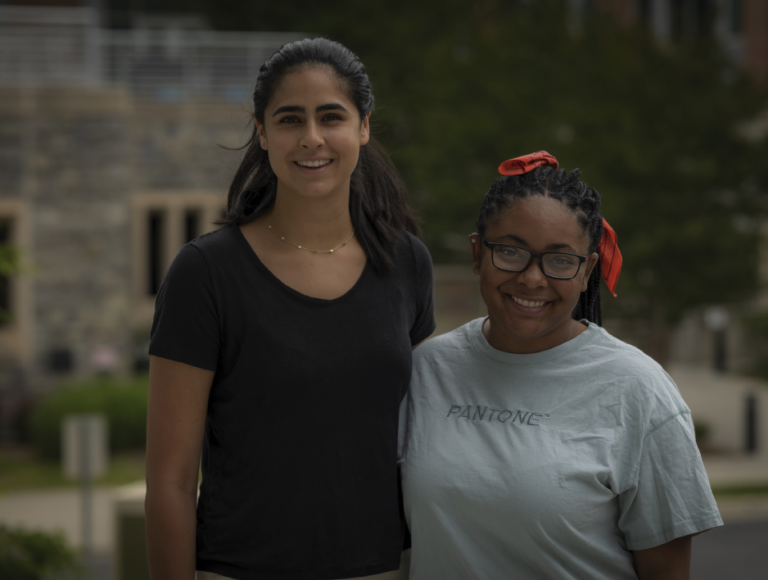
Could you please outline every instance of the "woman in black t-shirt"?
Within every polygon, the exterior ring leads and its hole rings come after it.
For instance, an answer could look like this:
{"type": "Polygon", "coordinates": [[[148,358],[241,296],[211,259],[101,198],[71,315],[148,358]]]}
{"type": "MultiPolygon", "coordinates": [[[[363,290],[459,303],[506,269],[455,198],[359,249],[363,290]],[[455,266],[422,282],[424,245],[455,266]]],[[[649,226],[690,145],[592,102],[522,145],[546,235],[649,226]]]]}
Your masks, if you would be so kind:
{"type": "Polygon", "coordinates": [[[150,572],[154,580],[200,579],[335,579],[359,577],[397,578],[403,531],[398,499],[396,455],[398,409],[411,377],[411,349],[434,331],[431,263],[397,173],[371,141],[368,124],[374,101],[364,66],[346,47],[326,39],[307,39],[282,46],[261,68],[254,92],[254,131],[228,194],[228,216],[222,228],[188,243],[174,260],[158,295],[150,349],[150,393],[148,421],[146,518],[150,572]],[[199,500],[195,505],[201,450],[203,475],[199,500]]]}

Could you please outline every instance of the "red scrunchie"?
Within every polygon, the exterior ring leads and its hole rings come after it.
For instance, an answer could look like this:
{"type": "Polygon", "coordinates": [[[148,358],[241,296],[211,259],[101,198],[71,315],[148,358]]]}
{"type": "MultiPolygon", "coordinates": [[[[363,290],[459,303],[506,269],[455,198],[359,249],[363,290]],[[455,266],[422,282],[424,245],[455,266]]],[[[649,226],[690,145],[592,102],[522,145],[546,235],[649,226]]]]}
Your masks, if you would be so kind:
{"type": "Polygon", "coordinates": [[[621,253],[618,247],[617,236],[615,232],[603,217],[603,234],[599,246],[598,251],[601,261],[601,274],[613,296],[616,297],[615,289],[618,281],[623,261],[621,253]]]}
{"type": "MultiPolygon", "coordinates": [[[[621,270],[623,259],[617,243],[617,234],[603,217],[603,233],[598,250],[601,262],[601,274],[613,296],[616,297],[615,290],[621,270]]],[[[505,161],[498,168],[499,174],[511,176],[524,174],[540,166],[551,166],[556,169],[560,166],[554,156],[543,150],[534,153],[518,157],[505,161]]]]}
{"type": "Polygon", "coordinates": [[[520,175],[531,171],[537,167],[544,166],[551,166],[557,169],[559,165],[555,157],[543,150],[538,152],[504,161],[498,168],[499,173],[503,175],[520,175]]]}

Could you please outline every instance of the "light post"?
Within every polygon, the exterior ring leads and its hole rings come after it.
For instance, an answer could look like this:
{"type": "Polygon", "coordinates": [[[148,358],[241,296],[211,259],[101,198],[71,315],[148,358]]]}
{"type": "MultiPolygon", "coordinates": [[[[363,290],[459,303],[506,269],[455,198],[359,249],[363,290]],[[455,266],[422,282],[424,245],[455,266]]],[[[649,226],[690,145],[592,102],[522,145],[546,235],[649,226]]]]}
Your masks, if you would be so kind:
{"type": "Polygon", "coordinates": [[[729,320],[729,315],[726,309],[718,306],[714,306],[706,309],[704,313],[704,317],[705,325],[713,332],[713,367],[715,371],[722,373],[726,371],[727,350],[726,349],[726,330],[729,320]]]}

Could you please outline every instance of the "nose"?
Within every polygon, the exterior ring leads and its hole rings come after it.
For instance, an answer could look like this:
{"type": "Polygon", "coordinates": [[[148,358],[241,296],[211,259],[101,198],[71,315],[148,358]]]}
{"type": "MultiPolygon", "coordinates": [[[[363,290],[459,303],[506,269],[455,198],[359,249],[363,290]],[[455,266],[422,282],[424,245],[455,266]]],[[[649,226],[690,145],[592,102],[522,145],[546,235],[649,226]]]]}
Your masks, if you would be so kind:
{"type": "Polygon", "coordinates": [[[306,123],[300,139],[300,144],[303,148],[310,149],[315,149],[322,146],[324,142],[322,134],[319,127],[314,120],[310,119],[306,123]]]}
{"type": "Polygon", "coordinates": [[[540,259],[537,257],[532,257],[526,269],[518,273],[517,279],[518,283],[521,283],[532,289],[544,287],[548,286],[547,278],[542,272],[540,259]]]}

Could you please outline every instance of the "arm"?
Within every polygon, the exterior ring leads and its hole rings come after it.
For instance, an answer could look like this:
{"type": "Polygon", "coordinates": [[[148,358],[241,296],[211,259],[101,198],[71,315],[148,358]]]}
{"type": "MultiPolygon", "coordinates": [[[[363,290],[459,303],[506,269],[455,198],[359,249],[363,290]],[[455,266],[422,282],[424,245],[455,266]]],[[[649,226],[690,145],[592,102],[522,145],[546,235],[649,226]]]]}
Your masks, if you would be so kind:
{"type": "Polygon", "coordinates": [[[150,362],[146,470],[147,490],[145,502],[147,548],[150,575],[153,580],[194,580],[195,574],[196,504],[199,468],[208,399],[214,372],[158,357],[152,355],[150,362]]]}
{"type": "Polygon", "coordinates": [[[690,580],[691,540],[691,535],[678,538],[656,547],[644,550],[638,550],[633,552],[636,569],[639,580],[690,580]]]}

